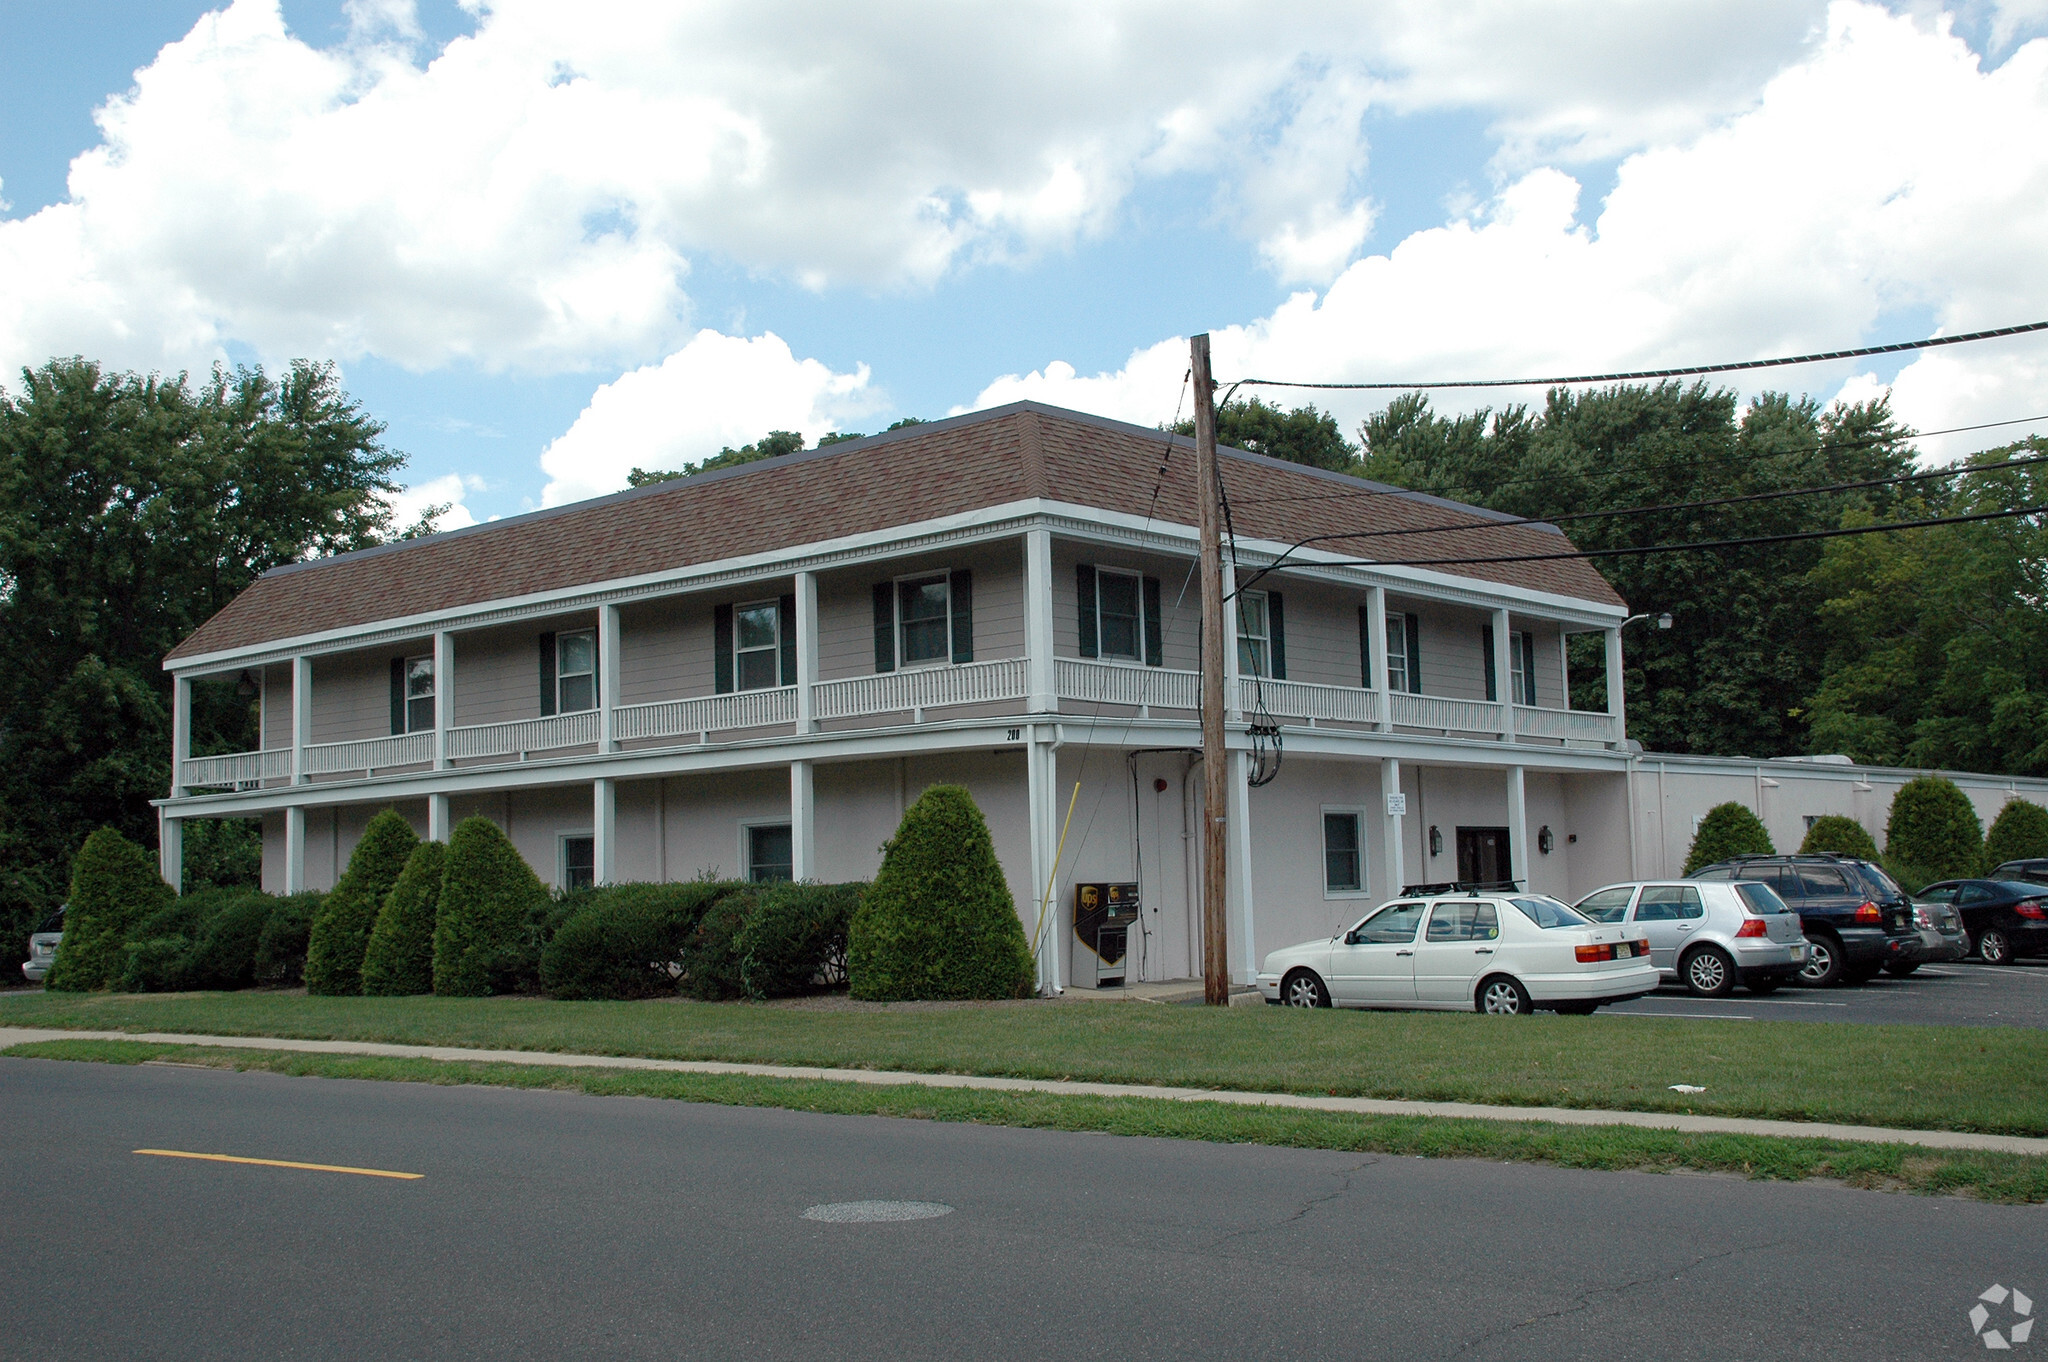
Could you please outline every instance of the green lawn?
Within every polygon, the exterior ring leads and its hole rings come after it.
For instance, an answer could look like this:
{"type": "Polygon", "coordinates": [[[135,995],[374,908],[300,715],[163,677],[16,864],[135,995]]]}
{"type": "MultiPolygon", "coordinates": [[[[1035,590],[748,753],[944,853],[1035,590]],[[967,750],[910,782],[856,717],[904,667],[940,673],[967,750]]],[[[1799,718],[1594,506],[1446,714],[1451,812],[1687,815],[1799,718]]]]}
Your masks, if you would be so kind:
{"type": "Polygon", "coordinates": [[[1988,1152],[1929,1150],[1913,1146],[1496,1121],[1355,1115],[1155,1100],[910,1088],[716,1075],[676,1074],[238,1050],[119,1041],[79,1040],[21,1045],[4,1052],[13,1056],[129,1064],[157,1061],[320,1078],[491,1085],[776,1108],[844,1115],[865,1115],[1396,1155],[1544,1163],[1582,1169],[1718,1172],[1760,1179],[1830,1178],[1859,1188],[1970,1196],[1989,1201],[2037,1204],[2048,1200],[2048,1159],[1988,1152]]]}
{"type": "Polygon", "coordinates": [[[258,992],[221,995],[0,995],[0,1025],[364,1040],[490,1048],[1059,1078],[1398,1098],[1706,1113],[2030,1135],[2048,1134],[2048,1031],[1551,1016],[1507,1020],[1469,1015],[1040,1002],[822,1010],[770,1005],[677,1002],[561,1003],[541,999],[335,998],[258,992]],[[1703,1094],[1673,1094],[1674,1082],[1705,1086],[1703,1094]]]}

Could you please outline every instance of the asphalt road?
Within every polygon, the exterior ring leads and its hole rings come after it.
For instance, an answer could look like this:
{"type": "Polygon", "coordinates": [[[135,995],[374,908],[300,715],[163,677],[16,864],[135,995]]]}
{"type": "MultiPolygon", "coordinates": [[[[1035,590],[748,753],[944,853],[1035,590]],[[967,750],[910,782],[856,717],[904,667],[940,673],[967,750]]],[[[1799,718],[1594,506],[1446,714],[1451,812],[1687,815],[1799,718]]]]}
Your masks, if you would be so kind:
{"type": "Polygon", "coordinates": [[[1720,1000],[1695,998],[1681,987],[1668,986],[1645,999],[1601,1009],[1601,1015],[1644,1015],[1739,1019],[1921,1024],[1926,1025],[2048,1027],[2048,959],[2027,959],[2008,966],[1989,966],[1973,962],[1930,963],[1902,980],[1881,974],[1866,984],[1825,989],[1785,988],[1763,998],[1740,989],[1720,1000]]]}
{"type": "Polygon", "coordinates": [[[0,1059],[0,1291],[8,1358],[466,1357],[1243,1358],[1920,1358],[1982,1354],[1967,1311],[1994,1281],[2048,1303],[2048,1210],[1725,1178],[1654,1176],[1133,1139],[562,1094],[0,1059]],[[801,1218],[810,1206],[874,1198],[943,1203],[952,1213],[911,1223],[821,1223],[801,1218]],[[417,1181],[136,1155],[147,1147],[422,1173],[417,1181]]]}

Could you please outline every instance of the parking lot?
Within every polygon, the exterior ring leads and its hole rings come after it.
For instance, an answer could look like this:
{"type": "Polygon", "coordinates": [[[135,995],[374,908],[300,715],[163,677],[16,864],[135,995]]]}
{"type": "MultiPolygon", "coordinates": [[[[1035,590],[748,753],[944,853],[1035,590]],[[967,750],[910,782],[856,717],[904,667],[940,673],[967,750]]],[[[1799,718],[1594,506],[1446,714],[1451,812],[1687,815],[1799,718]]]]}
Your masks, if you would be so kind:
{"type": "Polygon", "coordinates": [[[2048,960],[2028,959],[2009,966],[1988,966],[1971,961],[1926,965],[1903,980],[1881,974],[1867,984],[1826,989],[1785,988],[1765,998],[1738,989],[1725,999],[1698,998],[1671,984],[1650,997],[1602,1009],[1602,1015],[1634,1015],[1741,1020],[1810,1021],[1965,1026],[2008,1026],[2048,1028],[2048,960]]]}

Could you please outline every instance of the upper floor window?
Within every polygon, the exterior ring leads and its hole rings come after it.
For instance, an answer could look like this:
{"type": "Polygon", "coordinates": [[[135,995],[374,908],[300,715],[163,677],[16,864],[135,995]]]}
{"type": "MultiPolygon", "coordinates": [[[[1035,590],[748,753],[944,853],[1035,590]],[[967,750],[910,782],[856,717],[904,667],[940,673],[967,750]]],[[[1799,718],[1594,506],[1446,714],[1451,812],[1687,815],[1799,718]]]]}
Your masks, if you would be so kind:
{"type": "Polygon", "coordinates": [[[1078,652],[1083,657],[1160,666],[1164,663],[1160,580],[1130,570],[1079,564],[1077,568],[1078,652]]]}
{"type": "Polygon", "coordinates": [[[734,645],[737,688],[743,690],[775,687],[779,682],[781,643],[780,603],[777,599],[740,604],[734,610],[735,634],[734,645]]]}
{"type": "Polygon", "coordinates": [[[1386,617],[1387,686],[1390,690],[1418,694],[1422,692],[1419,653],[1419,618],[1413,614],[1389,613],[1386,617]]]}
{"type": "Polygon", "coordinates": [[[1271,624],[1268,593],[1261,591],[1240,592],[1238,599],[1238,665],[1240,676],[1272,677],[1271,624]]]}
{"type": "MultiPolygon", "coordinates": [[[[1533,707],[1537,701],[1533,663],[1533,634],[1516,631],[1508,634],[1510,675],[1509,690],[1513,703],[1533,707]]],[[[1490,623],[1482,626],[1482,645],[1486,698],[1490,701],[1498,700],[1496,675],[1495,638],[1493,627],[1490,623]]]]}
{"type": "Polygon", "coordinates": [[[543,715],[589,711],[597,706],[597,648],[595,630],[585,630],[541,634],[540,639],[540,668],[541,710],[543,715]]]}
{"type": "Polygon", "coordinates": [[[390,665],[390,732],[395,735],[432,730],[435,725],[435,675],[433,654],[405,658],[392,658],[390,665]]]}
{"type": "Polygon", "coordinates": [[[921,574],[874,585],[875,670],[886,673],[900,667],[973,662],[972,577],[968,570],[921,574]]]}

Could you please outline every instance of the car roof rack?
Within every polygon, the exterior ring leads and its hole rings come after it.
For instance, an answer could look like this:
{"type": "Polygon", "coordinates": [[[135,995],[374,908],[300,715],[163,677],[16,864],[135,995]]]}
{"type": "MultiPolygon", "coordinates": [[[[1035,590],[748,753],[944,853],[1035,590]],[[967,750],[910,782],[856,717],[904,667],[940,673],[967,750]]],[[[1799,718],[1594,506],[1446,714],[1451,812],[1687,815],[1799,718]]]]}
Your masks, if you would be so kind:
{"type": "Polygon", "coordinates": [[[1486,893],[1516,893],[1522,891],[1519,882],[1512,880],[1494,881],[1465,881],[1437,882],[1406,885],[1401,889],[1399,897],[1422,896],[1433,896],[1462,893],[1474,896],[1486,893]]]}

